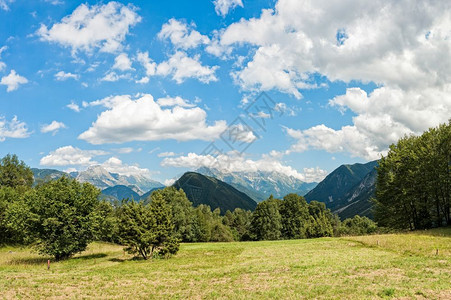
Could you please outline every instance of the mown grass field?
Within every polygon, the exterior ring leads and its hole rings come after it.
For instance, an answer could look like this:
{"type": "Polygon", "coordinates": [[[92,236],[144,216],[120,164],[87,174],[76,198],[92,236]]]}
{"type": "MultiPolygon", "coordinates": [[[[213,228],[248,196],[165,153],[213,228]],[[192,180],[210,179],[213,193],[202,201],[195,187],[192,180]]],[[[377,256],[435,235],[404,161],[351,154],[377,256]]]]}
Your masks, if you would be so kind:
{"type": "Polygon", "coordinates": [[[28,249],[0,248],[0,298],[47,298],[51,299],[70,298],[89,298],[150,299],[154,298],[185,299],[219,299],[272,298],[276,299],[311,298],[367,299],[378,298],[451,299],[451,228],[446,229],[412,233],[342,238],[327,238],[303,240],[226,243],[211,243],[183,244],[179,253],[169,260],[132,260],[130,255],[124,253],[121,246],[93,242],[87,251],[69,260],[51,264],[51,269],[47,270],[47,259],[39,256],[28,249]]]}

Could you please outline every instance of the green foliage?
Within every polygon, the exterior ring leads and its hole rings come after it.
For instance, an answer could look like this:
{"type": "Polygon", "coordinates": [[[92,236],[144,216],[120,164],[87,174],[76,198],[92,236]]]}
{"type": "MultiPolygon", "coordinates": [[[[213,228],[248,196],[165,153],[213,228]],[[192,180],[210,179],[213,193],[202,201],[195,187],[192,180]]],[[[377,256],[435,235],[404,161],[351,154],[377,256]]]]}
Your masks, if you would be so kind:
{"type": "Polygon", "coordinates": [[[209,206],[202,204],[195,208],[193,216],[193,237],[192,241],[197,242],[205,242],[210,241],[211,235],[212,212],[209,206]]]}
{"type": "Polygon", "coordinates": [[[174,234],[174,226],[172,222],[172,215],[171,208],[166,202],[161,194],[156,194],[152,199],[151,203],[146,205],[132,201],[124,203],[119,209],[118,220],[118,229],[120,241],[126,248],[129,253],[138,254],[142,256],[142,258],[147,259],[155,255],[160,256],[166,256],[177,253],[179,246],[179,241],[174,234]]]}
{"type": "Polygon", "coordinates": [[[305,232],[309,214],[308,206],[304,198],[296,194],[290,194],[285,197],[281,204],[280,209],[280,213],[282,217],[282,236],[287,239],[297,239],[306,237],[306,232],[305,232]]]}
{"type": "Polygon", "coordinates": [[[156,197],[162,197],[171,208],[172,216],[172,221],[174,225],[175,236],[183,241],[191,241],[193,238],[193,210],[192,203],[188,199],[186,195],[182,189],[177,190],[175,187],[167,187],[161,190],[157,190],[153,192],[148,200],[152,201],[156,197]]]}
{"type": "Polygon", "coordinates": [[[110,202],[106,201],[100,201],[97,207],[95,212],[98,217],[94,220],[96,221],[93,225],[94,231],[96,234],[95,239],[101,241],[119,243],[118,232],[118,220],[116,215],[117,211],[110,202]]]}
{"type": "Polygon", "coordinates": [[[215,242],[230,242],[234,241],[234,237],[230,227],[226,226],[223,224],[218,220],[219,221],[214,222],[211,230],[211,234],[210,241],[215,242]]]}
{"type": "Polygon", "coordinates": [[[326,209],[325,203],[315,201],[311,201],[308,206],[309,216],[309,220],[306,226],[306,236],[309,238],[314,238],[328,236],[333,236],[333,232],[332,221],[333,217],[329,209],[326,209]]]}
{"type": "Polygon", "coordinates": [[[376,188],[376,199],[374,199],[374,212],[375,218],[379,225],[386,227],[401,229],[421,229],[451,224],[450,212],[451,202],[451,120],[448,125],[444,124],[429,130],[419,137],[412,136],[403,138],[396,144],[391,145],[388,154],[379,161],[378,174],[376,188]]]}
{"type": "Polygon", "coordinates": [[[250,229],[252,214],[252,212],[238,208],[236,208],[233,212],[227,211],[224,217],[223,221],[224,225],[228,226],[231,230],[235,240],[238,241],[245,241],[250,240],[250,229]]]}
{"type": "MultiPolygon", "coordinates": [[[[25,201],[26,195],[25,193],[20,193],[17,188],[4,186],[0,188],[0,244],[29,244],[32,240],[27,231],[27,223],[30,216],[30,210],[27,202],[25,201]]],[[[27,195],[33,191],[26,191],[27,195]]]]}
{"type": "Polygon", "coordinates": [[[33,174],[31,170],[23,161],[19,161],[17,155],[8,154],[0,160],[0,186],[5,186],[13,188],[30,188],[33,183],[33,174]]]}
{"type": "Polygon", "coordinates": [[[43,254],[54,256],[56,260],[66,259],[79,252],[84,251],[89,243],[94,240],[96,234],[95,229],[95,224],[98,224],[101,217],[96,210],[99,203],[97,199],[100,193],[98,189],[88,183],[81,184],[74,179],[69,179],[65,176],[57,180],[45,183],[36,188],[34,192],[30,193],[28,199],[28,205],[30,209],[30,216],[28,220],[28,233],[37,240],[36,246],[39,252],[43,254]]]}
{"type": "Polygon", "coordinates": [[[352,218],[345,219],[341,224],[339,232],[340,235],[363,235],[372,234],[376,232],[378,228],[376,223],[370,219],[366,217],[361,217],[357,215],[352,218]]]}
{"type": "Polygon", "coordinates": [[[264,201],[259,203],[253,213],[251,223],[251,234],[254,239],[259,240],[276,240],[281,238],[282,222],[282,217],[279,210],[281,200],[275,199],[270,195],[270,198],[264,201]]]}

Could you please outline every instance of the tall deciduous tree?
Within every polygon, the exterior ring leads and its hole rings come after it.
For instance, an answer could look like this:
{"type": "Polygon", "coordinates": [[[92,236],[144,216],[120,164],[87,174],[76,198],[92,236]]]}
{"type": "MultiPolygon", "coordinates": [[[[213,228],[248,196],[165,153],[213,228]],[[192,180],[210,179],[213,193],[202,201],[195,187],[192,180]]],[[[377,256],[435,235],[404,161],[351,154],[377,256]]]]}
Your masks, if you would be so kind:
{"type": "Polygon", "coordinates": [[[88,244],[94,239],[96,234],[94,224],[98,223],[99,215],[95,213],[99,203],[98,198],[100,191],[89,183],[82,184],[75,180],[63,177],[57,180],[48,182],[41,185],[31,194],[28,200],[31,214],[29,221],[28,233],[37,239],[37,248],[40,253],[53,256],[58,260],[64,259],[68,258],[77,253],[85,250],[88,244]]]}
{"type": "Polygon", "coordinates": [[[309,214],[308,206],[304,198],[296,194],[287,194],[282,202],[280,207],[280,211],[282,218],[282,234],[284,238],[290,239],[294,239],[305,238],[306,236],[305,232],[309,214]]]}
{"type": "Polygon", "coordinates": [[[282,218],[279,209],[282,200],[274,199],[271,194],[270,198],[258,204],[253,214],[251,224],[251,233],[255,239],[260,240],[276,240],[281,238],[282,222],[282,218]]]}

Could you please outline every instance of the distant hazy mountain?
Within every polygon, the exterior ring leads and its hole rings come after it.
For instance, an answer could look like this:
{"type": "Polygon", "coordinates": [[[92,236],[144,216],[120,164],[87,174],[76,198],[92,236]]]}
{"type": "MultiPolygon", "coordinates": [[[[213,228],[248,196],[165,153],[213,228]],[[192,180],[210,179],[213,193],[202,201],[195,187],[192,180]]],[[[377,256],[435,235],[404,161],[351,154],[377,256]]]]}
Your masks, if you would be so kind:
{"type": "MultiPolygon", "coordinates": [[[[81,182],[88,182],[100,189],[103,190],[110,187],[121,186],[127,187],[139,195],[141,195],[153,189],[163,187],[162,183],[153,180],[141,175],[135,175],[127,176],[109,172],[104,167],[97,165],[99,166],[93,166],[84,171],[67,173],[58,170],[48,169],[40,169],[34,168],[32,169],[36,183],[42,181],[46,181],[59,178],[65,175],[76,179],[81,182]]],[[[141,198],[139,197],[135,199],[141,198]]]]}
{"type": "Polygon", "coordinates": [[[203,167],[197,170],[197,172],[209,176],[214,177],[231,185],[240,191],[245,193],[256,201],[259,202],[268,198],[271,194],[275,197],[279,197],[280,198],[290,193],[296,193],[302,196],[315,187],[318,183],[306,183],[292,176],[288,176],[282,173],[276,172],[265,172],[261,171],[255,172],[224,172],[214,169],[203,167]]]}
{"type": "Polygon", "coordinates": [[[157,187],[150,190],[142,195],[141,194],[140,200],[141,198],[141,201],[145,200],[150,196],[152,192],[156,190],[162,189],[165,187],[163,186],[159,186],[161,187],[157,187]]]}
{"type": "Polygon", "coordinates": [[[374,192],[374,187],[376,175],[375,167],[377,166],[377,161],[373,161],[365,164],[342,165],[332,172],[312,190],[305,195],[307,201],[317,200],[325,203],[328,208],[337,213],[342,217],[351,217],[357,214],[362,215],[369,215],[371,206],[368,200],[374,192]]]}
{"type": "Polygon", "coordinates": [[[50,169],[45,169],[31,168],[31,169],[33,173],[35,184],[39,183],[40,182],[46,182],[48,181],[57,179],[65,175],[71,177],[70,175],[64,172],[58,170],[50,169]]]}
{"type": "Polygon", "coordinates": [[[223,215],[228,210],[232,211],[236,208],[241,208],[247,210],[254,210],[257,204],[254,200],[244,193],[238,190],[232,186],[222,181],[212,177],[193,172],[186,172],[182,177],[175,182],[173,186],[177,188],[182,188],[185,192],[189,200],[196,206],[203,204],[209,205],[213,210],[219,207],[223,215]]]}
{"type": "Polygon", "coordinates": [[[92,166],[86,170],[73,175],[81,182],[88,182],[99,188],[103,190],[109,187],[113,187],[118,185],[127,186],[135,186],[133,190],[140,195],[154,188],[164,186],[162,183],[152,180],[144,176],[135,176],[133,175],[127,176],[109,172],[104,168],[100,166],[92,166]]]}
{"type": "Polygon", "coordinates": [[[114,197],[119,200],[126,199],[134,200],[139,201],[141,197],[138,193],[137,193],[131,188],[127,186],[121,185],[117,185],[113,187],[109,187],[103,190],[102,189],[102,194],[114,197]]]}

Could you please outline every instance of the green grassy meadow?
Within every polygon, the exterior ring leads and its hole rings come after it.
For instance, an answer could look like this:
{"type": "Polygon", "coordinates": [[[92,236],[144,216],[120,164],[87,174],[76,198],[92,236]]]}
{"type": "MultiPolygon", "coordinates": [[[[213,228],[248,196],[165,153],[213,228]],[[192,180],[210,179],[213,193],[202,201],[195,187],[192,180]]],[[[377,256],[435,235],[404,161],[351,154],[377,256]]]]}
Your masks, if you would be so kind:
{"type": "Polygon", "coordinates": [[[177,255],[167,260],[162,259],[145,261],[132,259],[130,255],[124,253],[121,246],[95,242],[84,252],[70,260],[51,263],[51,268],[47,271],[47,260],[28,249],[8,247],[0,248],[0,298],[8,299],[15,298],[47,298],[51,299],[74,298],[150,299],[154,298],[177,299],[240,299],[255,298],[268,299],[329,298],[352,299],[360,298],[451,299],[451,228],[413,233],[302,240],[252,242],[182,244],[181,249],[177,255]]]}

